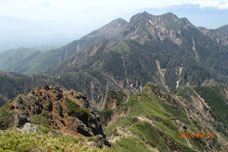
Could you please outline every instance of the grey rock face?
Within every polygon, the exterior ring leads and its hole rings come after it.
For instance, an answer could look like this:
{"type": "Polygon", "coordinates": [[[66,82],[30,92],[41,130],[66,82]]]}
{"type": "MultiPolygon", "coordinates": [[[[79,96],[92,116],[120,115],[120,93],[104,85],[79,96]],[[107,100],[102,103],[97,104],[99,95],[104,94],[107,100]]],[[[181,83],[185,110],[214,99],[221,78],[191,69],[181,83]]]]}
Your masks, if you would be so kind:
{"type": "Polygon", "coordinates": [[[37,133],[38,131],[38,127],[36,125],[29,123],[25,123],[25,124],[22,129],[21,132],[24,133],[37,133]]]}
{"type": "Polygon", "coordinates": [[[63,110],[61,104],[57,101],[55,101],[54,104],[55,107],[58,111],[60,116],[63,117],[63,110]]]}
{"type": "Polygon", "coordinates": [[[89,131],[88,127],[77,118],[76,117],[72,117],[71,119],[72,123],[72,128],[76,131],[83,135],[88,136],[92,136],[89,131]]]}

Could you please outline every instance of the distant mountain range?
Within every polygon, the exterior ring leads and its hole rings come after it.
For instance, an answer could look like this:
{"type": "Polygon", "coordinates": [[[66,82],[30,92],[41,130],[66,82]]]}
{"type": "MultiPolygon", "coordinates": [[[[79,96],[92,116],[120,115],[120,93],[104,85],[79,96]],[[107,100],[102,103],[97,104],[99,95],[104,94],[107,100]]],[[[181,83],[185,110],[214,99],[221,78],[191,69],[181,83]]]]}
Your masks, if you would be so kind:
{"type": "Polygon", "coordinates": [[[105,100],[105,92],[110,89],[126,89],[137,93],[147,82],[151,81],[158,84],[167,91],[176,89],[181,86],[190,85],[188,86],[201,85],[206,79],[214,79],[219,82],[228,83],[227,78],[228,70],[227,66],[228,62],[227,58],[228,56],[227,41],[226,26],[220,28],[215,30],[211,30],[195,26],[185,18],[179,18],[175,15],[171,13],[156,16],[143,12],[132,17],[129,23],[123,19],[117,19],[97,30],[63,47],[40,53],[42,52],[26,49],[12,50],[0,55],[0,69],[9,72],[14,72],[24,74],[37,74],[42,73],[49,74],[53,74],[60,78],[56,80],[69,89],[73,86],[73,88],[80,91],[84,90],[89,94],[93,101],[105,100]],[[86,80],[87,83],[84,88],[76,84],[75,80],[80,81],[81,79],[86,80]]]}
{"type": "MultiPolygon", "coordinates": [[[[56,116],[56,108],[51,112],[55,121],[51,121],[48,129],[54,129],[53,133],[63,129],[69,132],[68,116],[65,112],[61,117],[61,111],[66,112],[67,98],[72,96],[71,92],[66,91],[64,99],[59,92],[59,88],[48,91],[47,86],[26,96],[9,101],[19,94],[26,94],[34,88],[45,84],[59,86],[69,90],[73,89],[87,94],[88,107],[100,113],[102,123],[105,128],[104,133],[115,148],[125,152],[176,151],[227,151],[228,144],[227,139],[228,98],[227,94],[228,90],[228,53],[227,26],[212,30],[202,27],[196,27],[186,18],[178,18],[175,14],[169,13],[158,15],[154,15],[144,12],[134,15],[129,22],[119,18],[79,39],[74,41],[63,47],[43,52],[31,49],[23,48],[7,51],[0,55],[0,67],[4,72],[0,71],[0,105],[4,105],[0,110],[0,121],[7,125],[12,115],[6,111],[20,110],[19,115],[22,120],[31,121],[25,116],[31,113],[42,120],[51,120],[53,118],[43,119],[43,112],[52,106],[47,106],[48,103],[61,100],[57,106],[59,112],[56,116]],[[215,138],[186,138],[182,139],[177,135],[181,132],[203,132],[215,134],[215,138]],[[17,109],[18,104],[27,106],[27,110],[22,106],[17,109]],[[28,102],[31,97],[33,102],[28,102]],[[34,108],[39,110],[34,112],[34,108]]],[[[87,110],[78,109],[78,105],[74,105],[73,112],[83,120],[86,116],[85,128],[87,133],[94,129],[93,123],[88,123],[88,115],[83,115],[87,110]]],[[[36,121],[37,126],[43,121],[36,121]]]]}
{"type": "MultiPolygon", "coordinates": [[[[97,19],[96,22],[91,22],[88,16],[83,22],[73,18],[69,21],[61,20],[35,20],[19,18],[11,16],[0,16],[0,23],[1,21],[0,30],[0,52],[10,49],[13,49],[21,47],[26,47],[34,49],[41,49],[56,48],[64,45],[72,41],[77,39],[96,28],[101,26],[107,22],[113,20],[113,14],[103,20],[101,19],[97,19]]],[[[185,17],[189,19],[194,25],[199,26],[205,27],[211,29],[215,29],[228,23],[227,22],[228,9],[219,9],[215,7],[203,7],[197,4],[184,4],[182,5],[172,5],[168,7],[162,8],[145,8],[138,10],[133,10],[126,13],[121,14],[121,17],[128,21],[132,15],[144,11],[148,12],[155,15],[163,14],[167,12],[172,12],[179,17],[185,17]]]]}

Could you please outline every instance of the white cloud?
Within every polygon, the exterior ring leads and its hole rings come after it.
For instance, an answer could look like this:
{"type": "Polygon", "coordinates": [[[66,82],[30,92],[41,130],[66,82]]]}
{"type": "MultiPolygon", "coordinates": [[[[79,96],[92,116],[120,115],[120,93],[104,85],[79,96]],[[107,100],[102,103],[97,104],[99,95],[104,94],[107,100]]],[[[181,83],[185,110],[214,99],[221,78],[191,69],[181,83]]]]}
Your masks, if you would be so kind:
{"type": "Polygon", "coordinates": [[[217,7],[217,8],[222,9],[228,9],[228,2],[224,3],[220,3],[217,7]]]}
{"type": "Polygon", "coordinates": [[[191,4],[199,4],[200,6],[200,8],[205,8],[210,7],[220,9],[228,9],[228,4],[227,0],[203,0],[199,1],[195,1],[191,4]]]}

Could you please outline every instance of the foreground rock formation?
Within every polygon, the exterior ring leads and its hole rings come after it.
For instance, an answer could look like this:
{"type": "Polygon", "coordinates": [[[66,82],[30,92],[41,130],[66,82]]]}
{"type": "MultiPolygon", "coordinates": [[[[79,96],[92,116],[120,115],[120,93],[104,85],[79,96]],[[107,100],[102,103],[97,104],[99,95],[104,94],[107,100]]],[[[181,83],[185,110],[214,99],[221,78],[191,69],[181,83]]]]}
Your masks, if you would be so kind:
{"type": "Polygon", "coordinates": [[[110,146],[109,142],[107,141],[100,123],[100,117],[97,112],[92,112],[88,107],[88,101],[86,95],[72,90],[69,91],[60,89],[59,87],[50,87],[46,85],[45,86],[37,88],[30,92],[27,96],[23,95],[20,95],[10,102],[9,102],[2,107],[3,111],[5,110],[6,114],[3,120],[4,124],[2,123],[0,127],[3,129],[7,129],[11,128],[13,129],[20,130],[25,133],[30,132],[35,133],[39,131],[44,133],[55,134],[69,135],[75,137],[92,137],[96,136],[96,141],[93,145],[101,147],[106,146],[110,146]]]}

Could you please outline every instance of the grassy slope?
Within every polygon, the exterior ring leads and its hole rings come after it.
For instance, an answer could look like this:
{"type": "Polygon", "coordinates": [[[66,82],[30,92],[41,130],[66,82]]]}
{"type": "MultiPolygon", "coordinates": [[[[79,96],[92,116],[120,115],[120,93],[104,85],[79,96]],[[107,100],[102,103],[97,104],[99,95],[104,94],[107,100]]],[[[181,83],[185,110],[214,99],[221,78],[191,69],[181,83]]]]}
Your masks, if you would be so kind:
{"type": "Polygon", "coordinates": [[[173,123],[172,118],[175,118],[179,120],[188,128],[186,132],[196,132],[196,127],[191,124],[187,117],[185,112],[171,105],[170,103],[175,104],[175,101],[164,101],[158,98],[152,91],[153,87],[152,85],[148,85],[144,92],[138,95],[132,96],[129,101],[125,104],[121,106],[121,110],[127,112],[130,108],[130,113],[126,116],[121,118],[114,124],[106,128],[105,133],[110,137],[117,134],[116,129],[120,127],[124,128],[130,131],[131,135],[127,136],[126,138],[122,138],[115,143],[115,147],[122,150],[127,152],[145,151],[149,151],[148,146],[145,146],[145,143],[152,147],[156,147],[160,151],[197,151],[195,150],[203,151],[202,143],[202,139],[195,139],[191,141],[192,147],[194,148],[190,148],[185,140],[179,138],[179,128],[173,123]],[[145,117],[151,120],[154,125],[148,122],[139,120],[137,117],[145,117]]]}
{"type": "Polygon", "coordinates": [[[78,139],[68,136],[59,136],[61,135],[48,136],[46,133],[45,135],[39,134],[22,134],[17,132],[9,131],[4,131],[0,132],[0,151],[62,151],[60,152],[64,151],[85,152],[115,152],[118,150],[108,149],[102,149],[94,147],[90,147],[83,145],[83,139],[78,139]],[[81,142],[81,143],[78,142],[82,141],[81,142]]]}

